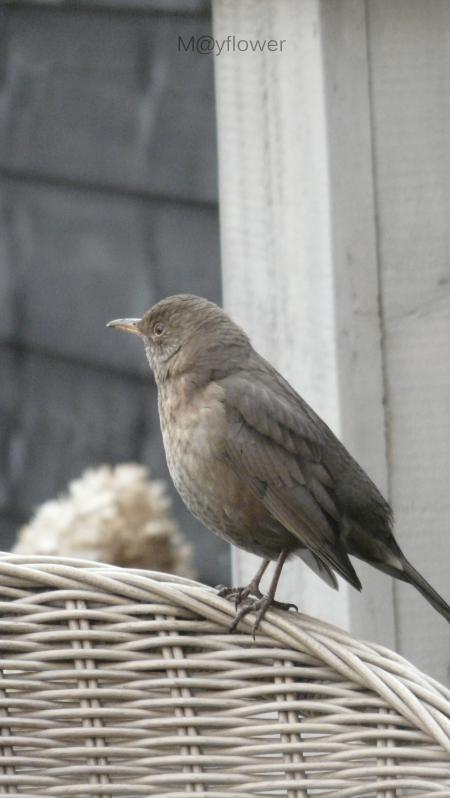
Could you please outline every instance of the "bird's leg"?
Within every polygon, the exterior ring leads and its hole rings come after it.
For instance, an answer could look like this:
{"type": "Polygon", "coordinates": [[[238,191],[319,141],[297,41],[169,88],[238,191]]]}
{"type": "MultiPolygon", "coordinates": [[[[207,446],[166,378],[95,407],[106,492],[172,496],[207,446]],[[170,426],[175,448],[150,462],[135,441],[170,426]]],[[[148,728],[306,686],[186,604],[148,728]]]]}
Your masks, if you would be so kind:
{"type": "Polygon", "coordinates": [[[257,611],[256,620],[253,629],[253,637],[255,637],[256,632],[267,610],[271,607],[276,607],[280,609],[289,610],[291,607],[298,610],[295,604],[279,602],[275,601],[275,594],[283,567],[289,553],[287,550],[283,550],[279,555],[273,577],[268,591],[266,595],[259,594],[257,598],[248,600],[238,611],[234,620],[230,627],[230,632],[234,630],[245,615],[252,611],[257,611]]]}
{"type": "Polygon", "coordinates": [[[217,586],[219,596],[234,598],[236,608],[247,598],[252,595],[258,598],[264,597],[259,588],[260,582],[269,564],[270,560],[263,560],[257,572],[254,577],[248,585],[244,587],[226,587],[221,585],[217,586]]]}

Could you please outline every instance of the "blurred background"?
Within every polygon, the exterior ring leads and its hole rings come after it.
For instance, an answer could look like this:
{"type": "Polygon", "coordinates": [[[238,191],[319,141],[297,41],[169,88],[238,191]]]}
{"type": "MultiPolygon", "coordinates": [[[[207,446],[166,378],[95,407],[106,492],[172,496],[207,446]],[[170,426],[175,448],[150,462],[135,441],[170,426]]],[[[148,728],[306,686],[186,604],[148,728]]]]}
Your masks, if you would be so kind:
{"type": "Polygon", "coordinates": [[[134,460],[149,465],[151,478],[166,477],[176,519],[194,548],[195,570],[200,579],[213,584],[229,580],[229,547],[204,530],[181,504],[168,477],[159,429],[155,386],[141,345],[104,327],[111,318],[140,315],[157,300],[172,293],[193,292],[221,302],[213,59],[177,50],[178,38],[207,33],[211,29],[210,5],[202,0],[153,0],[149,2],[67,3],[8,3],[0,6],[1,51],[0,74],[0,191],[1,213],[0,250],[0,549],[10,548],[18,529],[41,503],[56,496],[88,467],[134,460]]]}

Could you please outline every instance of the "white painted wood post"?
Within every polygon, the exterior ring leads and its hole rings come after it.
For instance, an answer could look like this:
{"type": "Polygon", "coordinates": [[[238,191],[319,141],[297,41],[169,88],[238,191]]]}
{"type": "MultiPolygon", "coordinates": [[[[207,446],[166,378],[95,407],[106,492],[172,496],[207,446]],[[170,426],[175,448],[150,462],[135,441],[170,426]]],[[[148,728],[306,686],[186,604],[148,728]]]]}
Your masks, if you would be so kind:
{"type": "MultiPolygon", "coordinates": [[[[215,58],[216,73],[224,304],[250,334],[257,349],[273,362],[342,439],[386,495],[391,481],[387,463],[385,424],[386,361],[382,342],[384,317],[379,308],[383,293],[379,230],[377,226],[378,172],[374,165],[375,148],[371,91],[370,35],[365,4],[355,0],[213,0],[215,38],[221,41],[230,34],[241,40],[285,40],[282,52],[224,52],[215,58]]],[[[361,595],[342,582],[339,595],[322,584],[299,560],[288,564],[279,596],[299,603],[303,610],[351,629],[356,634],[395,647],[400,639],[405,653],[404,626],[394,602],[393,581],[364,564],[355,563],[365,588],[361,595]]],[[[243,585],[255,571],[257,560],[250,555],[234,551],[235,582],[243,585]]],[[[435,639],[435,663],[416,652],[415,661],[444,680],[445,645],[435,639]]],[[[416,622],[428,617],[423,599],[416,622]]],[[[401,441],[394,467],[401,469],[401,441]]],[[[438,617],[442,635],[447,629],[438,617]]]]}
{"type": "MultiPolygon", "coordinates": [[[[217,1],[214,8],[215,36],[220,40],[231,32],[244,39],[286,39],[283,53],[222,53],[216,60],[224,301],[227,308],[250,332],[256,347],[274,363],[366,465],[383,490],[386,486],[375,242],[363,5],[351,1],[323,18],[318,0],[242,2],[217,1]],[[327,115],[334,114],[340,135],[331,142],[327,115]],[[325,41],[336,23],[340,33],[325,56],[325,41]],[[338,347],[342,354],[342,375],[339,379],[338,347]],[[347,17],[353,18],[350,30],[345,27],[347,17]],[[362,261],[367,269],[364,276],[359,269],[362,261]],[[361,404],[371,406],[361,416],[361,404]],[[351,72],[351,86],[344,84],[351,72]],[[354,208],[361,210],[355,222],[354,208]],[[354,121],[348,126],[348,113],[354,121]]],[[[391,586],[387,581],[378,595],[378,575],[370,575],[363,599],[342,583],[339,595],[323,585],[300,562],[290,563],[283,581],[284,594],[306,610],[376,639],[394,643],[391,586]]],[[[253,557],[235,552],[236,580],[245,581],[255,566],[253,557]]]]}

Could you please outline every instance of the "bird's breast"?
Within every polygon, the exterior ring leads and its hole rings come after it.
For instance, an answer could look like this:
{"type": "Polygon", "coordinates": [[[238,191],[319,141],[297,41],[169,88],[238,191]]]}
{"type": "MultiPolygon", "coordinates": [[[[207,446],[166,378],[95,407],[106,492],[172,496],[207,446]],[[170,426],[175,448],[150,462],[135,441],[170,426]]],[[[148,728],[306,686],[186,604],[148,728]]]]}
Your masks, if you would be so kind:
{"type": "Polygon", "coordinates": [[[205,515],[217,514],[211,505],[217,503],[217,484],[222,479],[230,479],[229,469],[222,460],[226,430],[226,417],[220,389],[216,385],[211,384],[199,390],[189,390],[189,386],[178,380],[175,384],[159,390],[159,407],[161,426],[168,467],[176,488],[191,511],[208,525],[205,515]]]}
{"type": "Polygon", "coordinates": [[[258,553],[265,528],[270,538],[270,545],[274,544],[271,517],[264,506],[235,474],[224,455],[227,431],[227,421],[222,389],[212,382],[203,389],[190,392],[186,386],[179,385],[176,392],[173,386],[159,391],[159,407],[161,426],[168,467],[174,483],[181,497],[192,513],[207,527],[236,545],[258,553]]]}
{"type": "Polygon", "coordinates": [[[226,432],[226,418],[221,389],[214,383],[200,389],[194,389],[180,379],[171,386],[160,389],[158,395],[161,426],[164,444],[171,474],[175,482],[179,471],[187,471],[193,477],[198,474],[202,477],[212,460],[216,461],[223,449],[226,432]]]}

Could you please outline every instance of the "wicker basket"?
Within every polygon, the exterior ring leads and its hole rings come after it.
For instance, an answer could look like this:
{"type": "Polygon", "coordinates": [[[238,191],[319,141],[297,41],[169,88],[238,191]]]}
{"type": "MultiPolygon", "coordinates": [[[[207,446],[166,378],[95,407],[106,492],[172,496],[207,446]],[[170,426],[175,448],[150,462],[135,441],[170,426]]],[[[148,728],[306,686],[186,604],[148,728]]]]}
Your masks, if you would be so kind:
{"type": "Polygon", "coordinates": [[[254,643],[251,633],[252,616],[242,622],[239,634],[226,632],[234,611],[233,605],[198,583],[165,574],[126,570],[82,561],[1,555],[0,560],[1,642],[2,664],[0,794],[34,797],[160,796],[178,798],[190,793],[209,798],[255,798],[265,796],[321,796],[336,797],[450,796],[450,692],[391,651],[356,640],[334,627],[302,615],[269,612],[254,643]]]}

